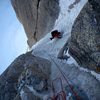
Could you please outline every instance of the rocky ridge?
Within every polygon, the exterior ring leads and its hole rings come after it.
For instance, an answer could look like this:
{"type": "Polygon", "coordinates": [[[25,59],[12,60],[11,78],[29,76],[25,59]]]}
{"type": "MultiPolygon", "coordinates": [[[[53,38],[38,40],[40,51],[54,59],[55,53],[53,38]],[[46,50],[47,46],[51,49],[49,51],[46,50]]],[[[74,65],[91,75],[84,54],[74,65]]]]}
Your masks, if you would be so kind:
{"type": "MultiPolygon", "coordinates": [[[[37,57],[33,55],[29,52],[18,57],[8,68],[0,77],[0,100],[46,100],[49,95],[50,97],[51,89],[51,81],[59,76],[64,80],[56,66],[53,61],[53,60],[58,64],[58,65],[66,74],[71,81],[70,83],[74,85],[72,86],[77,86],[80,90],[84,92],[86,97],[85,100],[87,99],[92,100],[99,100],[100,98],[100,82],[93,76],[88,72],[89,73],[79,70],[81,69],[75,66],[77,65],[70,64],[70,65],[65,62],[66,61],[58,60],[53,54],[52,57],[53,57],[51,61],[50,56],[48,60],[40,57],[37,57]]],[[[100,57],[99,52],[100,54],[100,47],[99,49],[100,44],[99,37],[100,39],[99,29],[100,25],[99,24],[99,17],[100,13],[99,6],[100,5],[99,0],[87,0],[89,1],[84,7],[77,18],[73,26],[72,30],[71,37],[68,41],[64,47],[65,50],[67,44],[67,49],[69,49],[69,53],[73,56],[80,66],[86,67],[99,73],[100,72],[99,67],[100,61],[100,57]]],[[[56,20],[59,14],[59,5],[58,0],[12,0],[12,4],[16,12],[18,18],[23,25],[25,30],[28,37],[28,42],[30,47],[33,45],[34,41],[38,41],[50,31],[51,31],[56,20]]],[[[75,0],[75,2],[69,6],[69,9],[71,9],[81,0],[75,0]]],[[[65,89],[65,87],[69,87],[65,83],[64,88],[66,92],[70,92],[70,91],[65,89]]],[[[59,54],[63,54],[64,50],[62,50],[59,54]]],[[[68,11],[70,14],[70,10],[68,11]]],[[[68,95],[67,93],[65,94],[68,95]]]]}
{"type": "Polygon", "coordinates": [[[95,70],[96,72],[100,72],[100,32],[99,34],[100,30],[100,24],[98,19],[100,15],[100,9],[99,11],[100,4],[94,0],[95,1],[89,0],[90,3],[87,3],[84,7],[82,11],[81,11],[74,24],[72,29],[71,38],[69,45],[69,52],[81,66],[88,68],[92,70],[95,70]]]}
{"type": "Polygon", "coordinates": [[[28,98],[28,100],[41,100],[39,96],[34,94],[33,96],[33,94],[27,86],[31,86],[34,90],[35,91],[40,93],[44,91],[46,94],[46,90],[47,92],[49,87],[48,81],[50,80],[51,69],[50,69],[51,64],[48,60],[33,56],[30,51],[27,53],[20,56],[16,59],[15,60],[7,69],[0,77],[0,100],[19,100],[22,99],[21,100],[25,100],[25,98],[28,98]],[[22,94],[21,93],[21,91],[24,91],[24,93],[22,94]],[[19,96],[20,95],[23,95],[22,98],[19,96]],[[36,97],[38,99],[33,99],[36,97]]]}

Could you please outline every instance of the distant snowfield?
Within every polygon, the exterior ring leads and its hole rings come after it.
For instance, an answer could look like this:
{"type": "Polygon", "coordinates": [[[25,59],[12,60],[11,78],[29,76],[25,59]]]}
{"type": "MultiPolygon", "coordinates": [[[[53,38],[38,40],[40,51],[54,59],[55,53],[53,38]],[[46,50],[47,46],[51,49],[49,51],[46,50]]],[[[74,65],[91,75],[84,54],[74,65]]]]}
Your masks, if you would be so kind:
{"type": "MultiPolygon", "coordinates": [[[[72,27],[76,18],[79,14],[82,9],[87,2],[89,0],[60,0],[59,3],[60,9],[60,13],[58,18],[55,23],[53,30],[57,30],[64,33],[62,38],[60,39],[55,39],[51,41],[50,39],[51,35],[50,33],[49,33],[32,47],[33,51],[32,53],[33,55],[48,59],[50,60],[50,55],[52,55],[56,57],[57,57],[58,54],[61,48],[63,47],[67,40],[71,35],[71,33],[72,27]]],[[[77,67],[77,62],[72,58],[74,57],[70,57],[68,61],[65,63],[71,64],[75,64],[77,67]]],[[[96,72],[92,72],[91,71],[92,75],[96,76],[99,81],[100,79],[100,78],[99,74],[94,73],[96,72]]],[[[82,70],[81,68],[80,70],[82,70]]],[[[87,70],[86,72],[88,72],[87,70]]]]}

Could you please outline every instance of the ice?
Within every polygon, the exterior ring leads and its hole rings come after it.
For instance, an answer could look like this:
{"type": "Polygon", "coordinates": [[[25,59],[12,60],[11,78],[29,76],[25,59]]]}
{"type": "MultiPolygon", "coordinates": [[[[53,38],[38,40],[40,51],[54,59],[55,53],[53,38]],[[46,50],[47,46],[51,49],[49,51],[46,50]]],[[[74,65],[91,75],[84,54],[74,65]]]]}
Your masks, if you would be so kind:
{"type": "Polygon", "coordinates": [[[70,10],[70,12],[68,12],[69,6],[74,2],[76,1],[72,0],[60,0],[59,3],[60,9],[60,13],[58,18],[55,23],[53,30],[57,30],[64,33],[62,38],[60,39],[55,39],[51,41],[50,38],[51,37],[50,33],[50,31],[47,35],[34,45],[33,44],[32,50],[33,48],[33,54],[37,56],[41,56],[45,58],[49,58],[46,56],[49,56],[49,54],[52,54],[56,56],[56,58],[60,50],[64,45],[69,37],[70,37],[71,33],[72,26],[76,18],[85,4],[86,4],[87,0],[80,0],[80,2],[75,5],[73,9],[70,10]]]}

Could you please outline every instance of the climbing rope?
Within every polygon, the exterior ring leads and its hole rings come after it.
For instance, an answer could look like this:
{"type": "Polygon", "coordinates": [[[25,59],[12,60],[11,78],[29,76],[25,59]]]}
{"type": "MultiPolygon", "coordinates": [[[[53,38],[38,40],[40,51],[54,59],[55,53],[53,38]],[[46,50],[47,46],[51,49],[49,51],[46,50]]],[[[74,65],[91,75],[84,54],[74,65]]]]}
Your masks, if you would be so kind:
{"type": "Polygon", "coordinates": [[[56,63],[51,57],[50,55],[50,57],[51,59],[57,67],[64,78],[68,85],[70,89],[76,97],[77,100],[80,100],[80,98],[77,94],[73,89],[71,85],[69,83],[67,79],[67,75],[66,77],[65,74],[56,63]]]}

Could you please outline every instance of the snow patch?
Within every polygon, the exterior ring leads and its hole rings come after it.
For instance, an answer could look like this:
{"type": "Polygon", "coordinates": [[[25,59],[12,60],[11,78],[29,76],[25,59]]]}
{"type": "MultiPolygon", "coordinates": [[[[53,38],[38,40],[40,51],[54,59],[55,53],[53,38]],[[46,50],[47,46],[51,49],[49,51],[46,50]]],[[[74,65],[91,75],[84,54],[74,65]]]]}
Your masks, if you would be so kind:
{"type": "MultiPolygon", "coordinates": [[[[38,93],[34,90],[32,86],[27,86],[30,91],[35,95],[41,98],[45,98],[44,97],[44,95],[38,93]]],[[[45,99],[43,99],[43,100],[44,100],[45,99]]]]}
{"type": "Polygon", "coordinates": [[[82,71],[89,73],[95,77],[99,82],[100,80],[100,74],[97,73],[86,68],[80,67],[78,65],[79,70],[82,71]]]}
{"type": "Polygon", "coordinates": [[[100,74],[95,73],[97,72],[91,71],[91,73],[96,79],[100,81],[100,74]]]}
{"type": "Polygon", "coordinates": [[[22,88],[20,92],[21,97],[23,97],[24,92],[22,88]]]}
{"type": "Polygon", "coordinates": [[[27,86],[29,90],[35,94],[37,94],[37,93],[33,88],[32,86],[27,86]]]}

